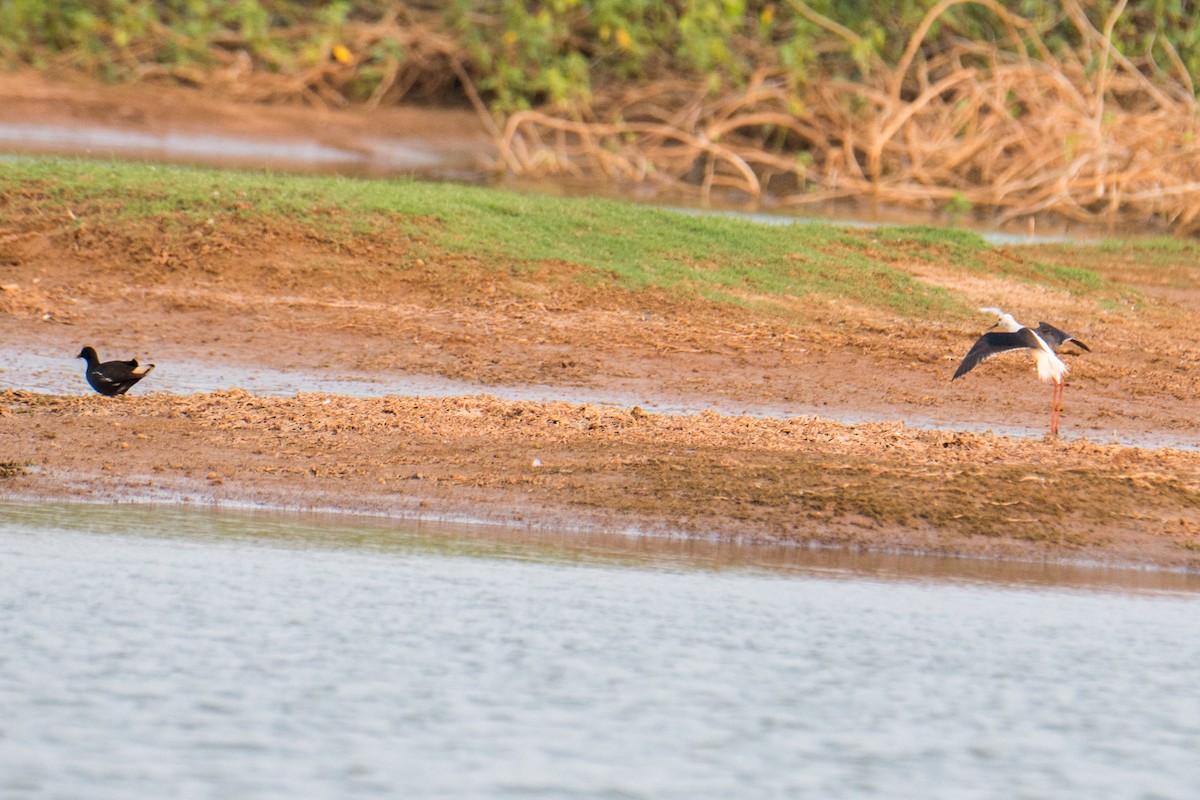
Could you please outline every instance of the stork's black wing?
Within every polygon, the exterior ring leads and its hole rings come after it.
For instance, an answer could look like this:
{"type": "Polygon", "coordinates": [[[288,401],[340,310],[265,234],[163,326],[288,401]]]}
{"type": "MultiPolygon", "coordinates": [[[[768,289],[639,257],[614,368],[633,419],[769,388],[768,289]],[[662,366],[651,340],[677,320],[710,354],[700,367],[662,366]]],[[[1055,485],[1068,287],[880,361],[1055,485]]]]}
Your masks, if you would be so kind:
{"type": "Polygon", "coordinates": [[[1085,351],[1090,352],[1090,348],[1085,344],[1071,335],[1045,322],[1039,322],[1037,329],[1038,334],[1054,349],[1056,350],[1065,343],[1071,343],[1085,351]]]}
{"type": "Polygon", "coordinates": [[[957,369],[952,379],[957,379],[971,370],[984,360],[1007,351],[1017,349],[1039,348],[1037,335],[1027,327],[1015,332],[987,332],[977,339],[957,369]]]}

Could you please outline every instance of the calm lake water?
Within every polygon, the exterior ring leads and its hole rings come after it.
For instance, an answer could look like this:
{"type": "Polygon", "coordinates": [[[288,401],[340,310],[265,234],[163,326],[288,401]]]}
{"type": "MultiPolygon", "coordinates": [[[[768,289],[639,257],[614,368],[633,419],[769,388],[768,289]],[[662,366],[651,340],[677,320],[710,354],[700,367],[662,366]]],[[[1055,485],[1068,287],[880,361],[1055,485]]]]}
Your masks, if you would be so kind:
{"type": "Polygon", "coordinates": [[[1055,798],[1200,798],[1200,596],[1196,576],[896,558],[619,537],[538,534],[312,517],[155,508],[0,504],[0,798],[1055,798]]]}

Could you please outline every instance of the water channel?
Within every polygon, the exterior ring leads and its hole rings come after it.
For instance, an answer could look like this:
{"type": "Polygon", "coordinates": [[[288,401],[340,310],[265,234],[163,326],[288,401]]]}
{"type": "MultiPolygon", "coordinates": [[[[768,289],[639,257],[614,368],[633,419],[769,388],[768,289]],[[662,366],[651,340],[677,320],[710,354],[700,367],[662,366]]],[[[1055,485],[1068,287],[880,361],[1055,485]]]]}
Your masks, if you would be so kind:
{"type": "Polygon", "coordinates": [[[0,504],[0,798],[783,798],[1192,798],[1200,796],[1200,575],[893,557],[697,541],[448,527],[354,519],[137,506],[0,504]]]}
{"type": "MultiPolygon", "coordinates": [[[[172,394],[207,393],[238,388],[262,396],[289,397],[305,391],[360,397],[403,396],[436,397],[458,397],[484,394],[512,401],[565,402],[630,408],[637,405],[652,413],[682,415],[713,411],[723,414],[779,419],[812,416],[845,424],[893,421],[898,415],[877,414],[796,403],[783,405],[758,402],[735,402],[712,398],[681,399],[606,387],[599,389],[539,384],[482,384],[455,380],[435,375],[403,373],[377,374],[354,374],[341,367],[336,371],[258,367],[251,369],[225,363],[216,366],[198,359],[174,358],[169,366],[159,366],[153,374],[152,390],[145,383],[133,389],[133,395],[154,392],[172,394]]],[[[0,388],[65,395],[92,394],[82,377],[83,362],[73,357],[74,348],[65,353],[46,344],[36,343],[21,349],[0,347],[0,388]]],[[[1095,426],[1077,427],[1063,433],[1064,440],[1082,439],[1147,448],[1167,447],[1188,450],[1200,448],[1194,437],[1169,431],[1120,433],[1095,426]]],[[[922,416],[909,413],[902,416],[906,427],[930,430],[953,430],[1040,439],[1045,428],[994,421],[974,421],[946,416],[922,416]]]]}

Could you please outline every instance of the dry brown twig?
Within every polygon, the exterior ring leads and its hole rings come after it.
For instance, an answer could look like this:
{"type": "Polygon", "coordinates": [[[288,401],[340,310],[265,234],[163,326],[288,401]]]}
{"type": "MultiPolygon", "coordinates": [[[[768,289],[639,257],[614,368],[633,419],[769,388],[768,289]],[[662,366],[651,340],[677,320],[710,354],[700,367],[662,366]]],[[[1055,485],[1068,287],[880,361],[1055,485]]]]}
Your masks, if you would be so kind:
{"type": "MultiPolygon", "coordinates": [[[[434,16],[389,14],[376,23],[344,26],[345,45],[356,57],[350,64],[329,59],[298,75],[256,69],[239,34],[231,31],[214,51],[216,69],[173,68],[172,77],[254,102],[277,101],[339,106],[362,100],[372,107],[397,103],[412,92],[465,95],[498,145],[498,168],[519,175],[556,176],[639,184],[707,199],[716,191],[793,207],[864,196],[878,203],[932,209],[967,203],[1002,222],[1048,213],[1085,223],[1152,222],[1185,234],[1200,233],[1200,129],[1192,80],[1178,54],[1163,40],[1168,70],[1149,62],[1145,71],[1111,45],[1112,33],[1127,3],[1119,0],[1097,29],[1078,0],[1064,0],[1063,10],[1080,35],[1078,48],[1051,53],[1033,25],[994,0],[942,0],[918,23],[895,67],[875,59],[861,79],[823,78],[796,90],[779,71],[759,70],[744,87],[713,97],[697,82],[675,78],[597,91],[589,107],[562,115],[547,109],[517,112],[497,121],[478,92],[467,57],[453,39],[440,33],[434,16]],[[935,22],[951,8],[969,3],[984,7],[1000,19],[1008,34],[1005,46],[943,39],[940,48],[923,47],[935,22]],[[360,97],[365,56],[382,44],[403,49],[404,57],[370,65],[378,73],[367,98],[360,97]]],[[[787,0],[791,11],[851,47],[859,36],[797,0],[787,0]]],[[[165,73],[148,49],[138,70],[148,76],[165,73]]],[[[299,43],[313,40],[315,29],[299,27],[289,33],[299,43]]]]}
{"type": "MultiPolygon", "coordinates": [[[[991,0],[942,0],[921,22],[895,68],[880,65],[859,81],[815,81],[797,97],[790,92],[782,75],[762,72],[743,89],[709,100],[677,82],[597,95],[588,115],[568,120],[544,111],[511,114],[497,140],[504,168],[522,174],[550,175],[560,173],[605,179],[649,181],[666,190],[692,192],[704,199],[719,188],[757,199],[768,195],[780,205],[797,206],[860,195],[883,203],[935,208],[954,200],[988,211],[1000,222],[1049,213],[1086,223],[1153,221],[1185,234],[1200,232],[1200,130],[1192,88],[1179,64],[1172,64],[1177,75],[1146,74],[1111,45],[1112,32],[1126,2],[1118,2],[1097,31],[1074,0],[1064,4],[1082,39],[1077,52],[1051,53],[1030,23],[991,0]],[[989,8],[1003,20],[1012,43],[1009,49],[958,41],[939,54],[918,58],[924,38],[940,14],[967,1],[989,8]]],[[[793,0],[792,8],[827,29],[835,25],[793,0]]],[[[852,31],[837,34],[853,42],[852,31]]]]}

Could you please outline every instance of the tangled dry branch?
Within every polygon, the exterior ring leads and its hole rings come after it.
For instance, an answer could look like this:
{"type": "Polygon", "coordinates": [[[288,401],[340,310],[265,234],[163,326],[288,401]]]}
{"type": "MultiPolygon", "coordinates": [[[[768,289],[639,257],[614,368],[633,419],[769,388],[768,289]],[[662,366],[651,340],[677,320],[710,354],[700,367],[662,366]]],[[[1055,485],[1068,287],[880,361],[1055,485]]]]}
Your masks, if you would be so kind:
{"type": "MultiPolygon", "coordinates": [[[[741,88],[715,97],[694,80],[666,79],[597,91],[588,107],[561,114],[547,108],[494,117],[476,91],[468,57],[433,15],[398,5],[379,22],[350,24],[342,31],[349,59],[324,58],[307,70],[272,72],[252,63],[246,44],[235,32],[214,52],[215,70],[159,65],[146,53],[139,70],[213,88],[240,99],[341,106],[363,101],[371,108],[414,96],[466,96],[496,140],[500,169],[528,177],[564,176],[638,184],[665,192],[692,193],[706,200],[717,191],[794,207],[852,198],[897,206],[974,208],[1004,222],[1049,214],[1086,223],[1148,223],[1186,234],[1200,233],[1200,130],[1192,78],[1165,38],[1162,46],[1172,58],[1166,71],[1150,58],[1136,65],[1111,45],[1111,34],[1126,2],[1116,2],[1101,30],[1093,26],[1077,0],[1064,0],[1063,9],[1079,34],[1076,49],[1051,52],[1032,24],[993,0],[941,0],[916,28],[896,65],[877,62],[860,79],[819,78],[797,91],[778,70],[761,69],[741,88]],[[1002,44],[939,40],[938,47],[922,46],[941,14],[966,2],[986,7],[1001,20],[1008,34],[1002,44]]],[[[797,0],[787,0],[791,9],[851,46],[859,37],[797,0]]],[[[315,28],[298,26],[289,31],[296,49],[319,38],[315,28]]]]}
{"type": "Polygon", "coordinates": [[[515,173],[540,176],[559,174],[637,182],[707,196],[724,189],[793,206],[864,196],[880,203],[932,207],[967,203],[1005,221],[1048,213],[1088,223],[1153,222],[1190,235],[1200,231],[1200,129],[1191,78],[1178,62],[1171,73],[1138,67],[1111,47],[1110,34],[1125,3],[1117,3],[1102,31],[1092,26],[1075,1],[1064,4],[1082,42],[1077,49],[1052,55],[1028,22],[1004,11],[1012,42],[1008,49],[961,40],[937,54],[921,59],[921,43],[935,17],[963,0],[947,0],[932,8],[895,69],[880,65],[859,81],[831,79],[812,82],[798,98],[780,74],[762,70],[746,87],[715,99],[698,94],[693,84],[670,82],[598,96],[586,116],[567,118],[539,110],[509,115],[498,140],[503,168],[515,173]]]}
{"type": "MultiPolygon", "coordinates": [[[[295,102],[318,106],[342,107],[361,102],[369,108],[395,104],[415,94],[427,99],[459,94],[463,54],[462,46],[441,28],[437,16],[418,12],[398,3],[383,19],[373,23],[348,23],[341,31],[341,39],[326,41],[321,53],[309,67],[277,70],[265,68],[250,55],[252,48],[242,34],[229,30],[208,54],[213,65],[158,64],[150,51],[140,55],[135,70],[141,78],[162,77],[211,89],[236,99],[251,102],[295,102]],[[341,59],[332,56],[335,52],[345,53],[341,59]]],[[[316,26],[302,24],[276,30],[280,51],[298,53],[311,50],[324,36],[316,26]]],[[[161,35],[168,37],[174,35],[166,28],[161,35]]]]}

